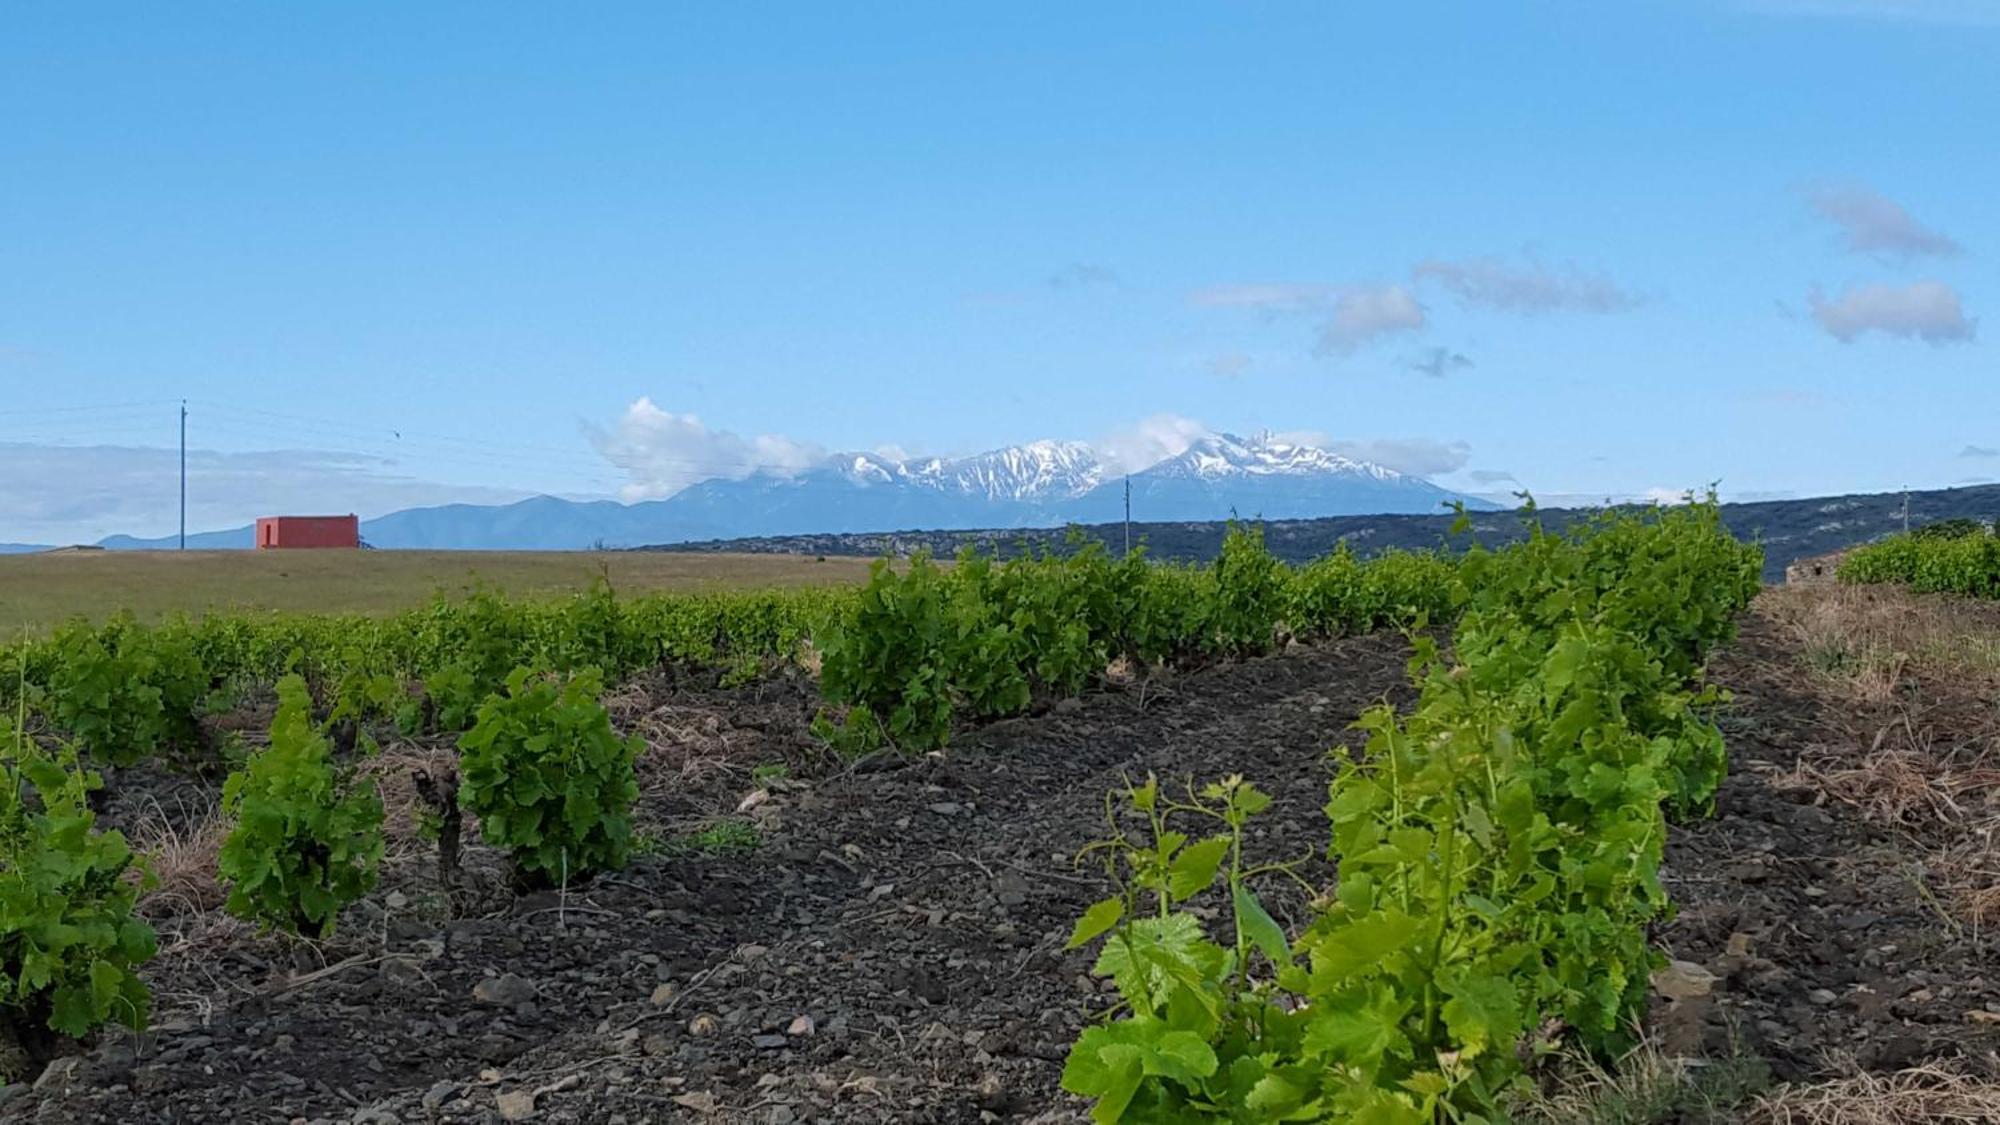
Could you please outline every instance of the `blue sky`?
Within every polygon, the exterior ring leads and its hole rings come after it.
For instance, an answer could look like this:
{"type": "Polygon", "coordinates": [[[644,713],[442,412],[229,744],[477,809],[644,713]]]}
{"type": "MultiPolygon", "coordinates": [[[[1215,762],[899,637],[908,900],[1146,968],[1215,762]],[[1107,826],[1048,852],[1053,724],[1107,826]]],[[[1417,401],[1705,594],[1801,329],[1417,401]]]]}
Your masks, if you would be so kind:
{"type": "Polygon", "coordinates": [[[0,540],[52,541],[172,528],[174,400],[190,399],[196,527],[242,522],[270,505],[374,512],[418,502],[526,494],[662,495],[695,476],[793,464],[834,448],[958,454],[1048,436],[1151,449],[1198,428],[1304,431],[1464,489],[1627,495],[1720,481],[1734,495],[1885,490],[2000,477],[2000,392],[1989,312],[2000,300],[2000,160],[1989,127],[2000,105],[2000,0],[1690,1],[1610,4],[820,5],[30,5],[0,19],[0,540]]]}

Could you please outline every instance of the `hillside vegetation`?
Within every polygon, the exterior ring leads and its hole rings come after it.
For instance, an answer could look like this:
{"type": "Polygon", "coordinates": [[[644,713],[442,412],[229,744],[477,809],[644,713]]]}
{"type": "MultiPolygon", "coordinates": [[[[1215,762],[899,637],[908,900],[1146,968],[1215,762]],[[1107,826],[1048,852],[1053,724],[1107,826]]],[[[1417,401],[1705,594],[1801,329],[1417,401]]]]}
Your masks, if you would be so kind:
{"type": "MultiPolygon", "coordinates": [[[[1791,562],[1867,542],[1901,531],[1906,523],[1904,492],[1722,504],[1722,522],[1737,538],[1756,541],[1764,548],[1764,580],[1778,582],[1791,562]]],[[[1343,543],[1364,556],[1391,549],[1461,549],[1473,542],[1492,548],[1524,538],[1526,525],[1520,513],[1475,513],[1466,536],[1450,535],[1455,516],[1449,513],[1433,516],[1385,515],[1261,521],[1268,546],[1281,560],[1297,563],[1322,555],[1343,543]]],[[[662,545],[645,550],[667,552],[775,553],[820,556],[908,555],[924,549],[945,557],[966,546],[1005,555],[1031,544],[1040,549],[1061,548],[1067,530],[990,529],[974,531],[885,531],[877,533],[787,536],[662,545]]],[[[1199,522],[1136,522],[1131,525],[1132,542],[1145,544],[1155,558],[1176,561],[1207,561],[1219,551],[1228,522],[1199,522]]],[[[1912,527],[1964,517],[1989,524],[2000,514],[2000,485],[1908,492],[1908,524],[1912,527]]],[[[1594,509],[1539,509],[1538,522],[1554,531],[1591,517],[1594,509]]],[[[1125,524],[1105,523],[1081,527],[1082,533],[1116,551],[1125,543],[1125,524]]]]}

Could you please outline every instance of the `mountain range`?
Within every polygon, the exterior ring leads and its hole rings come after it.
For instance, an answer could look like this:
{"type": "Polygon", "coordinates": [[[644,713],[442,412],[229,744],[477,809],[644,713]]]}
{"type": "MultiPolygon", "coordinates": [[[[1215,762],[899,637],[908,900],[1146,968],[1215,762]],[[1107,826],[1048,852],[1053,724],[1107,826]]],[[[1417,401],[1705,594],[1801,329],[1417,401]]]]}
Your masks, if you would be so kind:
{"type": "MultiPolygon", "coordinates": [[[[1434,513],[1455,500],[1479,511],[1500,507],[1489,501],[1452,492],[1423,479],[1309,445],[1263,435],[1246,438],[1218,433],[1200,437],[1181,452],[1128,475],[1117,472],[1089,444],[1040,440],[960,458],[896,458],[874,453],[837,454],[803,471],[701,481],[667,498],[630,504],[540,496],[505,505],[458,504],[402,510],[361,522],[362,536],[373,547],[420,549],[568,549],[628,547],[744,537],[914,529],[1027,528],[1122,519],[1129,480],[1132,518],[1157,521],[1217,520],[1234,515],[1280,519],[1349,515],[1434,513]]],[[[250,548],[254,539],[249,525],[188,536],[188,547],[198,549],[250,548]]],[[[99,544],[109,549],[157,549],[175,546],[178,538],[141,539],[120,535],[99,544]]]]}

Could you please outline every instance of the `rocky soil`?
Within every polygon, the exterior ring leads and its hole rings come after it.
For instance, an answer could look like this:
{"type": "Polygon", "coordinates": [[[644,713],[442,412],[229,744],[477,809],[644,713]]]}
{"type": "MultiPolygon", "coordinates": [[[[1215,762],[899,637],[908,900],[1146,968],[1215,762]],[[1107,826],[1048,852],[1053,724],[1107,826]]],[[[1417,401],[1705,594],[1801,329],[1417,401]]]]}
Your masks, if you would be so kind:
{"type": "MultiPolygon", "coordinates": [[[[1085,1121],[1084,1108],[1057,1089],[1062,1060],[1081,1023],[1107,1002],[1083,954],[1061,951],[1074,917],[1106,889],[1100,874],[1071,857],[1104,830],[1105,793],[1126,777],[1203,778],[1241,772],[1277,797],[1252,838],[1256,853],[1277,859],[1322,850],[1328,749],[1355,741],[1346,725],[1369,704],[1407,701],[1401,640],[1377,635],[1105,692],[963,735],[941,755],[840,765],[814,756],[807,685],[782,680],[731,690],[659,676],[610,700],[620,725],[647,735],[641,821],[657,843],[627,871],[563,893],[513,898],[492,852],[470,848],[465,890],[448,896],[413,837],[398,844],[381,885],[323,946],[263,938],[223,915],[197,861],[213,784],[150,773],[116,779],[106,818],[189,853],[148,905],[162,928],[163,954],[148,971],[159,1009],[147,1035],[117,1035],[52,1065],[34,1085],[0,1089],[0,1120],[41,1122],[884,1122],[1085,1121]],[[753,824],[758,843],[744,850],[704,826],[753,824]]],[[[1654,1035],[1671,1054],[1758,1054],[1782,1078],[1813,1078],[1853,1066],[1889,1070],[1944,1057],[1992,1071],[2000,1036],[2000,983],[1987,941],[1933,870],[1944,843],[1815,787],[1797,766],[1865,754],[1880,716],[1840,712],[1803,686],[1794,637],[1760,611],[1714,673],[1739,693],[1725,723],[1737,764],[1713,821],[1674,830],[1667,875],[1681,912],[1656,935],[1676,963],[1659,980],[1654,1035]]],[[[391,808],[409,809],[407,769],[448,755],[443,746],[391,746],[381,765],[391,808]]],[[[1299,903],[1273,895],[1274,913],[1297,915],[1299,903]]]]}

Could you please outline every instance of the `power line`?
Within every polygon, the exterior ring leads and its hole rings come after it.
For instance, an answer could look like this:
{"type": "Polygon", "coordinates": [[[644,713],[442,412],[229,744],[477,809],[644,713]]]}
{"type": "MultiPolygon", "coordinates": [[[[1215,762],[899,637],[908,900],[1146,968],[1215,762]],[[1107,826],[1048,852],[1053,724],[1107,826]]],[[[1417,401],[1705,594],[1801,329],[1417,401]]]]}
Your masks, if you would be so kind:
{"type": "Polygon", "coordinates": [[[177,400],[137,400],[119,403],[92,404],[39,408],[14,408],[0,411],[0,416],[14,416],[56,414],[75,414],[93,411],[126,410],[137,408],[155,409],[161,406],[171,405],[177,400]]]}

